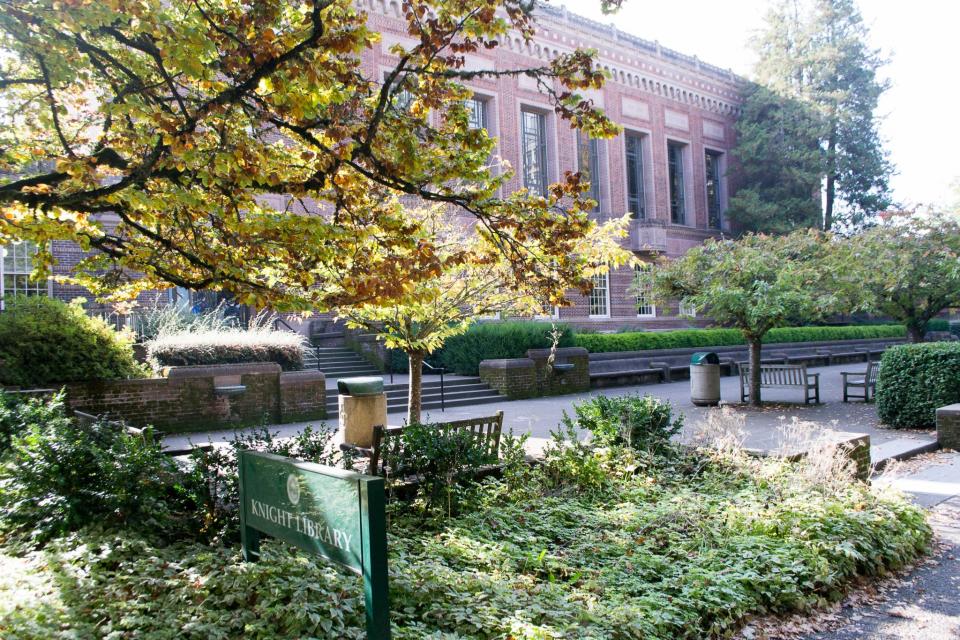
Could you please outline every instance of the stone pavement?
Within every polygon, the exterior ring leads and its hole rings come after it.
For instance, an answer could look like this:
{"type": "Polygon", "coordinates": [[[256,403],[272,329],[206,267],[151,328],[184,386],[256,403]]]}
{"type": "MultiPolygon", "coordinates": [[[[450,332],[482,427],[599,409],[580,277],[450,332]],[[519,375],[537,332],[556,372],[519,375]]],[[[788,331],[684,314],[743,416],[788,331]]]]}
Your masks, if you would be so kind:
{"type": "MultiPolygon", "coordinates": [[[[868,433],[874,446],[887,446],[887,454],[931,443],[933,439],[931,432],[911,432],[890,430],[880,427],[873,404],[858,402],[842,403],[841,371],[857,371],[865,369],[864,362],[812,369],[821,374],[821,405],[803,405],[801,389],[764,390],[764,401],[771,403],[760,409],[744,407],[741,412],[745,415],[746,447],[767,449],[774,448],[780,439],[779,427],[790,422],[792,417],[838,431],[868,433]]],[[[517,434],[529,433],[531,451],[540,449],[560,422],[564,411],[572,414],[572,404],[602,394],[614,396],[636,393],[653,395],[671,402],[675,409],[685,416],[688,427],[694,426],[706,416],[708,409],[694,406],[689,399],[689,380],[680,382],[597,389],[578,394],[451,408],[443,412],[432,410],[424,415],[426,421],[452,420],[491,414],[498,410],[504,411],[504,428],[517,434]]],[[[169,436],[165,441],[169,446],[180,448],[188,443],[225,442],[232,437],[233,431],[216,432],[169,436]]],[[[739,402],[739,378],[731,376],[721,378],[721,395],[724,402],[739,402]]],[[[306,422],[270,427],[282,436],[292,435],[304,427],[306,422]]],[[[390,413],[387,419],[393,424],[403,424],[405,413],[390,413]]]]}

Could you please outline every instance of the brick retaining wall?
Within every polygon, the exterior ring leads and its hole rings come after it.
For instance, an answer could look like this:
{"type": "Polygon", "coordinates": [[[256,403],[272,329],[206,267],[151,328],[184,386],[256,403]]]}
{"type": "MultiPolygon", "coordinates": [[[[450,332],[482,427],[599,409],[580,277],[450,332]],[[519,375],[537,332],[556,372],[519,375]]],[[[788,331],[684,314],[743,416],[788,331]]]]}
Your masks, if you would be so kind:
{"type": "Polygon", "coordinates": [[[579,347],[557,348],[554,365],[573,365],[572,370],[564,371],[551,369],[547,364],[551,349],[528,349],[526,358],[483,360],[479,366],[479,375],[489,386],[512,399],[518,399],[575,393],[590,390],[589,367],[589,355],[586,349],[579,347]]]}
{"type": "Polygon", "coordinates": [[[954,404],[939,408],[936,411],[937,438],[941,448],[960,451],[960,404],[954,404]]]}
{"type": "Polygon", "coordinates": [[[321,371],[282,372],[276,363],[252,363],[224,365],[170,368],[165,378],[102,381],[67,385],[67,404],[71,409],[97,415],[108,415],[136,426],[152,426],[163,432],[189,432],[322,419],[326,417],[325,404],[325,378],[321,371]],[[242,391],[234,394],[225,393],[223,388],[236,385],[244,387],[242,391]]]}

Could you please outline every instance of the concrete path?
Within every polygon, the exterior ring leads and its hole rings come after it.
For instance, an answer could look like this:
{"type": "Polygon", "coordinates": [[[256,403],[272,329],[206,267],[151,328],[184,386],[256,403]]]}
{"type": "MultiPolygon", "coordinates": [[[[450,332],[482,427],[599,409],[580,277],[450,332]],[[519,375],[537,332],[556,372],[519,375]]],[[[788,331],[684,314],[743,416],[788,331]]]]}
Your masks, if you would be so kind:
{"type": "MultiPolygon", "coordinates": [[[[803,395],[800,389],[764,390],[765,406],[759,409],[744,407],[738,412],[745,416],[745,445],[754,448],[774,448],[781,438],[780,429],[794,418],[836,431],[868,433],[874,446],[887,445],[886,455],[931,443],[933,439],[930,432],[913,432],[881,428],[873,405],[860,402],[842,403],[841,371],[865,369],[865,363],[851,364],[813,369],[821,374],[821,405],[805,405],[797,399],[803,395]]],[[[694,406],[689,399],[689,380],[680,382],[597,389],[578,394],[451,408],[443,412],[432,410],[424,415],[426,421],[452,420],[490,414],[503,410],[505,430],[530,434],[530,444],[533,451],[540,449],[560,422],[564,412],[573,413],[573,404],[597,395],[649,394],[670,401],[677,411],[685,416],[688,427],[693,427],[707,416],[708,409],[694,406]]],[[[233,435],[233,431],[214,432],[169,436],[164,441],[171,447],[183,447],[188,443],[227,442],[233,435]]],[[[723,402],[739,403],[739,381],[737,377],[725,377],[720,380],[723,402]]],[[[283,437],[296,433],[309,423],[270,426],[283,437]]],[[[403,411],[387,415],[390,424],[403,424],[405,417],[403,411]]],[[[336,423],[327,426],[336,428],[336,423]]]]}

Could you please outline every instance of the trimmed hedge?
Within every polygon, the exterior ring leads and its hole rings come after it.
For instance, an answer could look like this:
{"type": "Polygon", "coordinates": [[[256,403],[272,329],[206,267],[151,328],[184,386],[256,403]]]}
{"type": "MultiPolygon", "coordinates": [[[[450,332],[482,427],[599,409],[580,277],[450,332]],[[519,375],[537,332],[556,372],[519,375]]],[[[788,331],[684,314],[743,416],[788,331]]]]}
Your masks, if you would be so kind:
{"type": "Polygon", "coordinates": [[[284,371],[303,369],[303,337],[295,333],[283,331],[230,329],[226,330],[175,333],[163,335],[147,343],[147,354],[152,363],[157,367],[225,364],[259,362],[277,362],[284,371]]]}
{"type": "Polygon", "coordinates": [[[136,360],[132,348],[132,336],[119,333],[100,319],[88,316],[82,306],[44,297],[13,296],[5,301],[5,309],[0,315],[0,384],[27,387],[45,387],[81,381],[143,377],[148,373],[136,360]]]}
{"type": "MultiPolygon", "coordinates": [[[[552,345],[550,337],[551,325],[547,323],[510,321],[475,324],[465,333],[448,339],[439,354],[435,355],[435,359],[448,369],[462,375],[479,375],[479,362],[486,359],[516,358],[525,357],[527,349],[548,348],[552,345]]],[[[556,325],[561,334],[558,347],[574,346],[574,334],[568,325],[556,325]]]]}
{"type": "MultiPolygon", "coordinates": [[[[745,345],[745,340],[739,329],[688,329],[682,330],[655,332],[636,332],[613,334],[576,334],[574,344],[585,348],[592,353],[723,346],[745,345]]],[[[902,325],[832,326],[807,327],[790,327],[771,329],[764,337],[763,343],[781,343],[904,337],[906,332],[902,325]]]]}
{"type": "Polygon", "coordinates": [[[882,357],[882,365],[877,382],[876,401],[878,415],[883,422],[895,428],[932,428],[936,426],[936,408],[960,402],[960,343],[946,342],[929,343],[900,345],[887,350],[882,357]]]}

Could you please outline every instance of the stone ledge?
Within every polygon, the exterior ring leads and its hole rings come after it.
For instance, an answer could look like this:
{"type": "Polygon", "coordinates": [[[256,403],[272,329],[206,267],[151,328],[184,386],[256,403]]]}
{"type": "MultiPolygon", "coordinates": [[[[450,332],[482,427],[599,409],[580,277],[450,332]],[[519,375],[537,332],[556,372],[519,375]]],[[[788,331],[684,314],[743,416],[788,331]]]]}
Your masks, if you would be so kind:
{"type": "Polygon", "coordinates": [[[960,403],[957,403],[936,409],[936,418],[937,438],[942,449],[960,450],[960,403]]]}
{"type": "Polygon", "coordinates": [[[282,371],[279,363],[269,362],[260,363],[234,363],[211,365],[183,366],[176,366],[165,368],[164,372],[167,379],[185,378],[232,376],[251,374],[278,374],[282,371]]]}

